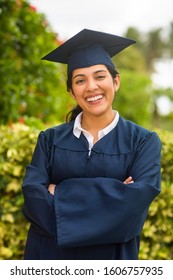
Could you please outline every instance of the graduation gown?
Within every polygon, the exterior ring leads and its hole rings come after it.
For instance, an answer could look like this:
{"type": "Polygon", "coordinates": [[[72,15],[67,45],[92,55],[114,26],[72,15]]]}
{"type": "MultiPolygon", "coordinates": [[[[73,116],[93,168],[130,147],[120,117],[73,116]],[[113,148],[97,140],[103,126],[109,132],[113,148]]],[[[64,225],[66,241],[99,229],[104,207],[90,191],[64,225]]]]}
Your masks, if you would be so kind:
{"type": "Polygon", "coordinates": [[[83,134],[78,138],[74,136],[73,131],[74,122],[63,124],[40,133],[38,139],[31,163],[27,168],[23,184],[24,205],[23,210],[25,217],[31,224],[29,231],[25,250],[24,259],[58,259],[62,260],[89,259],[103,259],[132,260],[138,258],[139,246],[139,237],[148,212],[149,205],[160,192],[160,157],[161,143],[156,133],[147,130],[121,117],[116,127],[94,145],[89,156],[88,143],[83,134]],[[56,184],[54,196],[47,191],[50,183],[56,184]],[[133,177],[134,183],[126,185],[122,182],[129,176],[133,177]]]}

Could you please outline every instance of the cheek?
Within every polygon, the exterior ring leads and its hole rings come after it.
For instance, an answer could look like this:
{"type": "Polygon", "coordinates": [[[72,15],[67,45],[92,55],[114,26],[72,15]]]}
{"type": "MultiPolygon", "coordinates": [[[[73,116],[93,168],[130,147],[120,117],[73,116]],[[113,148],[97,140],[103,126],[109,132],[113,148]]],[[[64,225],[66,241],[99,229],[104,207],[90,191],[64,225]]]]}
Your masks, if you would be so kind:
{"type": "Polygon", "coordinates": [[[72,93],[72,95],[76,98],[74,99],[78,99],[82,97],[83,95],[83,88],[81,87],[77,87],[73,86],[72,93]]]}
{"type": "Polygon", "coordinates": [[[80,105],[82,104],[82,97],[83,99],[82,94],[79,93],[79,90],[78,92],[74,91],[73,92],[72,98],[76,101],[75,102],[80,105]]]}

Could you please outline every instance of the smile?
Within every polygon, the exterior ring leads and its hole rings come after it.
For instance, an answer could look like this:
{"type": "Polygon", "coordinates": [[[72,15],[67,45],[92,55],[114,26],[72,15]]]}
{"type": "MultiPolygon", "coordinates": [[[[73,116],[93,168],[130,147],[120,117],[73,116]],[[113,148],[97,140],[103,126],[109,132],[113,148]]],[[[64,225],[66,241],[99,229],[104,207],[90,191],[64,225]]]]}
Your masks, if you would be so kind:
{"type": "Polygon", "coordinates": [[[96,95],[98,96],[88,97],[86,100],[89,102],[93,102],[94,101],[101,100],[103,97],[103,95],[96,95]]]}

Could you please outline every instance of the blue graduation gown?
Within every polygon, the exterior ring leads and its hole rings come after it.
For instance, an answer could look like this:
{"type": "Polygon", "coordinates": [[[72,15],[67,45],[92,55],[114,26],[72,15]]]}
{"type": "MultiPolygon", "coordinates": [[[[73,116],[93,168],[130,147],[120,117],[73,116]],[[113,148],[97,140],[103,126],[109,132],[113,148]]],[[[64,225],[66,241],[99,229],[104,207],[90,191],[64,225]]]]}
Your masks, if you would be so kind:
{"type": "Polygon", "coordinates": [[[40,133],[31,163],[27,168],[23,184],[24,205],[23,209],[25,217],[31,224],[25,250],[24,259],[58,259],[63,260],[68,259],[72,260],[77,259],[105,259],[130,260],[138,258],[139,246],[139,238],[150,204],[160,191],[160,157],[161,143],[156,133],[147,130],[135,124],[120,117],[118,124],[115,128],[94,145],[89,156],[88,149],[88,142],[82,133],[79,139],[73,135],[73,128],[74,122],[63,124],[40,133]],[[56,184],[54,197],[47,191],[50,183],[56,184]],[[122,182],[129,176],[133,177],[134,183],[126,185],[122,182]]]}

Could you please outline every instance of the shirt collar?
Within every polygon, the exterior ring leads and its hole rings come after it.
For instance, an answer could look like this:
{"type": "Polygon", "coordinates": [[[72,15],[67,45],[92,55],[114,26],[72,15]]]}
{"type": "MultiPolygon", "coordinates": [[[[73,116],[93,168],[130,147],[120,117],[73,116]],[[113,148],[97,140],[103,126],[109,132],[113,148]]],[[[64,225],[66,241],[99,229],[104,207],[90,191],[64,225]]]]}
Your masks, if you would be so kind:
{"type": "MultiPolygon", "coordinates": [[[[78,114],[75,120],[73,129],[73,133],[78,139],[83,131],[84,135],[86,132],[88,133],[87,131],[82,128],[81,124],[82,112],[78,114]]],[[[106,135],[107,134],[114,128],[115,128],[118,122],[119,118],[119,113],[117,111],[113,111],[115,112],[115,117],[113,121],[106,127],[102,130],[99,131],[99,136],[98,134],[99,139],[106,135]]]]}

